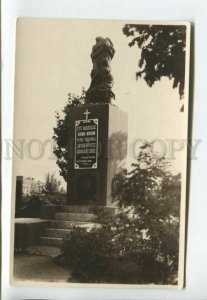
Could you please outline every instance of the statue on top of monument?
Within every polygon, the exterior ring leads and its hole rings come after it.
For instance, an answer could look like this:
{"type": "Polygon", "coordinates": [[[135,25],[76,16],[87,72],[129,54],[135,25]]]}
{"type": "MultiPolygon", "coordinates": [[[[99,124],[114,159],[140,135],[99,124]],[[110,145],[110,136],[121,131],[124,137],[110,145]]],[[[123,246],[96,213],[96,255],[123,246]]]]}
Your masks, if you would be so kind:
{"type": "Polygon", "coordinates": [[[89,88],[86,93],[86,104],[97,103],[111,103],[111,99],[115,99],[115,95],[112,91],[113,82],[113,78],[111,72],[110,64],[115,52],[113,44],[109,38],[96,37],[96,43],[92,49],[91,57],[93,65],[93,68],[91,72],[91,83],[89,88]]]}

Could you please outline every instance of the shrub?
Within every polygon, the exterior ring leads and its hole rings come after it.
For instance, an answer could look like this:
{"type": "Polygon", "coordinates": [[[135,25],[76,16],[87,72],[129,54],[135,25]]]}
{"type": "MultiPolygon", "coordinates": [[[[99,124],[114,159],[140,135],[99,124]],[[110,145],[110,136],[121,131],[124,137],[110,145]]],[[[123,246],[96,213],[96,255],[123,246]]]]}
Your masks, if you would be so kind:
{"type": "Polygon", "coordinates": [[[64,194],[57,192],[58,193],[53,192],[55,193],[45,193],[44,197],[43,195],[44,200],[43,201],[43,205],[66,205],[67,203],[67,201],[66,194],[64,194]]]}
{"type": "Polygon", "coordinates": [[[39,218],[40,216],[40,211],[42,203],[42,202],[41,198],[39,194],[31,194],[30,196],[26,196],[24,202],[24,203],[16,212],[16,217],[19,218],[39,218]]]}
{"type": "Polygon", "coordinates": [[[62,254],[56,259],[60,262],[68,265],[75,280],[82,282],[111,283],[125,283],[140,284],[157,283],[161,284],[169,282],[171,270],[169,265],[163,263],[163,257],[154,250],[155,246],[153,240],[146,238],[144,232],[137,228],[136,220],[130,219],[125,214],[121,214],[109,219],[108,222],[99,227],[94,227],[91,231],[81,228],[76,227],[71,231],[64,244],[62,250],[62,254]]]}
{"type": "Polygon", "coordinates": [[[69,235],[64,244],[62,254],[58,260],[68,264],[75,280],[83,282],[132,283],[147,284],[151,283],[160,284],[176,284],[177,280],[179,249],[179,218],[181,185],[180,180],[180,174],[172,175],[168,168],[168,164],[164,158],[155,155],[151,150],[151,145],[147,143],[142,146],[136,162],[130,172],[123,171],[115,176],[112,185],[112,196],[114,201],[122,208],[131,206],[133,209],[133,218],[131,218],[125,213],[112,217],[99,214],[97,220],[102,226],[95,227],[90,231],[79,228],[74,228],[69,235]]]}
{"type": "Polygon", "coordinates": [[[51,206],[54,205],[63,205],[67,204],[66,194],[64,194],[57,192],[53,192],[55,193],[36,194],[34,193],[30,195],[24,197],[24,199],[23,203],[19,209],[15,212],[15,216],[18,218],[40,218],[41,216],[41,207],[45,205],[51,206]]]}

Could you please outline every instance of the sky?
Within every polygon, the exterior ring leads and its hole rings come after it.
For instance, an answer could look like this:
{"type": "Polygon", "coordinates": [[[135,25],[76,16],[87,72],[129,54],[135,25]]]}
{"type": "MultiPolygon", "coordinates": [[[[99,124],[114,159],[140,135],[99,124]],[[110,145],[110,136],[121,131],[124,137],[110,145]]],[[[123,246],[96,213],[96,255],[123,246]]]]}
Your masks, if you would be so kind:
{"type": "MultiPolygon", "coordinates": [[[[127,21],[79,20],[49,19],[34,19],[22,18],[17,20],[15,79],[14,112],[14,143],[18,146],[23,139],[23,157],[19,158],[14,152],[13,174],[33,177],[44,182],[46,172],[55,172],[56,176],[61,179],[64,187],[64,181],[59,175],[59,169],[52,151],[52,144],[53,128],[56,124],[55,111],[61,112],[66,103],[68,93],[81,94],[82,86],[87,90],[90,84],[90,74],[92,67],[90,55],[97,36],[108,37],[114,43],[115,53],[111,63],[112,74],[114,78],[114,85],[113,90],[116,96],[115,105],[128,113],[128,167],[134,159],[131,154],[130,147],[135,140],[161,140],[167,147],[167,157],[170,152],[170,144],[169,140],[186,139],[187,129],[187,114],[179,112],[181,105],[179,98],[178,90],[172,88],[172,82],[166,77],[150,88],[143,79],[136,80],[135,75],[140,54],[140,50],[136,47],[128,47],[129,40],[121,31],[127,21]]],[[[175,158],[172,162],[175,171],[182,171],[185,164],[185,150],[175,152],[175,158]]],[[[157,141],[156,146],[159,148],[161,144],[157,141]]]]}

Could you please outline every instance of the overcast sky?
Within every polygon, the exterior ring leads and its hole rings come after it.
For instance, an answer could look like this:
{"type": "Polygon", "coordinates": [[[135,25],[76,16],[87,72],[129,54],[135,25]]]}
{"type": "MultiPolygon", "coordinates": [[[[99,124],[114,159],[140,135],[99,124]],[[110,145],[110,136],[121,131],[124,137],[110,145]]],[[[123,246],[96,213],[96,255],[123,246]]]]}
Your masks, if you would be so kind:
{"type": "MultiPolygon", "coordinates": [[[[14,140],[17,144],[19,139],[25,139],[24,143],[31,151],[33,157],[38,157],[38,143],[31,140],[39,140],[42,144],[51,139],[53,134],[53,128],[56,124],[55,111],[61,111],[67,100],[67,93],[80,94],[83,86],[86,90],[90,84],[90,74],[92,67],[90,55],[97,36],[107,37],[111,39],[114,45],[115,53],[111,66],[114,79],[114,86],[113,90],[116,96],[115,104],[128,113],[129,145],[136,139],[144,139],[148,140],[161,139],[165,142],[169,152],[169,143],[165,140],[186,138],[187,125],[186,114],[178,112],[181,106],[177,89],[172,89],[172,81],[166,78],[157,83],[150,89],[143,79],[136,81],[135,74],[140,53],[137,47],[128,47],[129,39],[122,33],[122,29],[126,22],[120,21],[75,21],[55,19],[19,19],[17,23],[16,60],[14,117],[14,140]]],[[[59,171],[55,159],[51,159],[51,143],[48,142],[40,159],[32,159],[28,157],[28,153],[24,150],[24,159],[19,159],[15,154],[14,175],[31,176],[43,181],[47,172],[55,172],[58,178],[59,171]]],[[[174,169],[181,171],[184,165],[185,151],[181,151],[176,154],[176,160],[173,161],[174,169]]],[[[129,154],[128,161],[129,166],[133,159],[129,154]]]]}

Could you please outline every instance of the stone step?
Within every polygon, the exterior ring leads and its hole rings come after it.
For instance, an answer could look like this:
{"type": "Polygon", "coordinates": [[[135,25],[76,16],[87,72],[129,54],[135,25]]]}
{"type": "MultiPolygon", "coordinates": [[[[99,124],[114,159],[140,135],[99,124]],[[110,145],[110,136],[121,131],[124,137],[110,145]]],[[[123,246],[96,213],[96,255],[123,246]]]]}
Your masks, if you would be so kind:
{"type": "Polygon", "coordinates": [[[55,228],[47,228],[45,232],[45,236],[48,237],[59,238],[63,238],[67,237],[67,236],[70,232],[72,230],[68,229],[64,229],[60,228],[59,229],[55,228]]]}
{"type": "Polygon", "coordinates": [[[115,215],[117,209],[116,207],[108,206],[95,206],[77,205],[64,205],[62,209],[62,212],[71,213],[86,213],[86,214],[90,213],[95,214],[101,212],[106,212],[110,214],[111,215],[115,215]]]}
{"type": "Polygon", "coordinates": [[[40,237],[40,244],[42,245],[55,246],[60,248],[62,246],[63,242],[64,242],[62,238],[52,237],[47,237],[43,236],[45,237],[40,237]]]}
{"type": "Polygon", "coordinates": [[[83,221],[81,222],[86,221],[86,222],[89,221],[93,221],[95,219],[95,215],[93,214],[77,213],[57,213],[55,214],[55,218],[56,220],[65,221],[83,221]]]}
{"type": "Polygon", "coordinates": [[[66,229],[70,229],[74,227],[81,227],[85,228],[90,227],[94,225],[94,223],[90,222],[84,222],[68,221],[52,220],[50,222],[50,228],[55,228],[66,229]]]}

